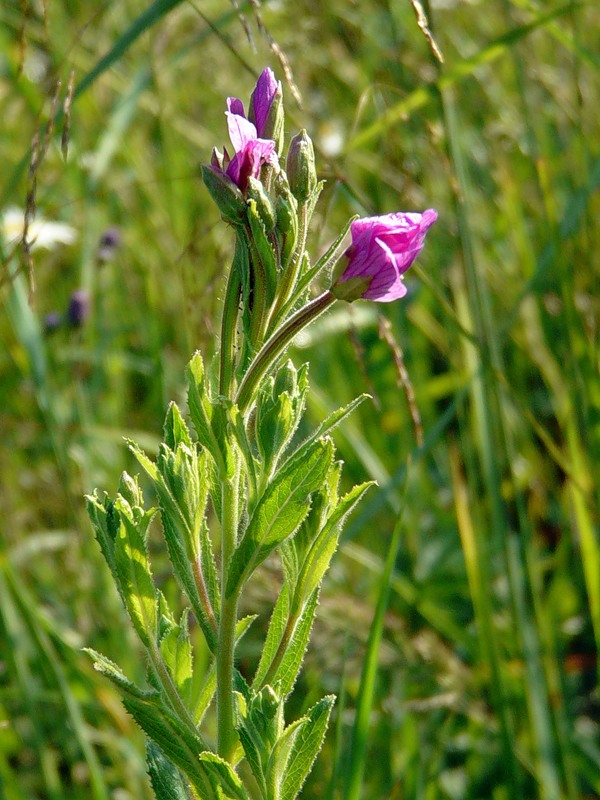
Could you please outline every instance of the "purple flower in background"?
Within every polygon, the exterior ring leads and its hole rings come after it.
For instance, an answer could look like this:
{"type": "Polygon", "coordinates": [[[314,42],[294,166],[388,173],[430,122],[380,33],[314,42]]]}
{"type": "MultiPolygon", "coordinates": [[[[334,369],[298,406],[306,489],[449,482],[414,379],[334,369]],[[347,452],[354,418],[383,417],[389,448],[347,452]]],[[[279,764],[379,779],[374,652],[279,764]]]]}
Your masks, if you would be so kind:
{"type": "Polygon", "coordinates": [[[62,319],[61,315],[57,312],[53,311],[46,314],[43,320],[43,329],[45,334],[49,335],[53,333],[60,327],[62,323],[62,319]]]}
{"type": "Polygon", "coordinates": [[[67,316],[70,324],[74,327],[79,327],[83,325],[89,314],[89,298],[88,293],[84,290],[76,290],[71,296],[67,312],[67,316]]]}
{"type": "Polygon", "coordinates": [[[121,232],[119,228],[115,226],[112,226],[105,230],[101,237],[98,246],[97,255],[99,262],[105,262],[110,260],[114,255],[121,243],[121,232]]]}
{"type": "Polygon", "coordinates": [[[342,299],[353,300],[359,297],[380,302],[390,302],[404,296],[407,290],[403,282],[403,275],[411,266],[422,249],[427,231],[437,218],[437,211],[430,209],[421,214],[400,212],[377,217],[365,218],[354,221],[351,226],[352,244],[345,253],[349,260],[345,270],[333,288],[334,294],[342,299]],[[345,287],[341,285],[353,279],[352,283],[345,287]]]}

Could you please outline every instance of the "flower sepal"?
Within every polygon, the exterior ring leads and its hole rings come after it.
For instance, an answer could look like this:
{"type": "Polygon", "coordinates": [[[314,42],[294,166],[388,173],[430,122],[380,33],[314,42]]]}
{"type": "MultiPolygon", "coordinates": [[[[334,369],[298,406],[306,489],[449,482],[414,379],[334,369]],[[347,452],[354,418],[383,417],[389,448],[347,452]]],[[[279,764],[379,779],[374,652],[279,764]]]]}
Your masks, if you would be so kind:
{"type": "Polygon", "coordinates": [[[350,278],[342,282],[336,282],[331,288],[331,293],[339,300],[343,300],[349,303],[362,298],[368,290],[373,279],[373,275],[362,275],[356,277],[350,278]]]}
{"type": "Polygon", "coordinates": [[[240,189],[218,166],[208,165],[202,165],[202,176],[205,185],[220,211],[224,220],[234,225],[240,225],[244,223],[246,218],[246,201],[240,189]]]}
{"type": "Polygon", "coordinates": [[[275,228],[276,222],[275,210],[272,203],[260,180],[251,177],[248,180],[247,192],[246,192],[248,200],[253,200],[256,205],[256,210],[268,234],[275,228]]]}

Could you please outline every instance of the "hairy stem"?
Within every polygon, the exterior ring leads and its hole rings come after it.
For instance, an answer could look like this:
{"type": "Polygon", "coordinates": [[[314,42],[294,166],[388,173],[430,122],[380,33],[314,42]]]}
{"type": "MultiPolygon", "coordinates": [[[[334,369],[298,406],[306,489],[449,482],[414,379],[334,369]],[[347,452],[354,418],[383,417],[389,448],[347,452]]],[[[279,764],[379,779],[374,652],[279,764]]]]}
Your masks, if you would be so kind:
{"type": "Polygon", "coordinates": [[[332,305],[336,299],[332,293],[328,290],[297,311],[276,331],[272,335],[263,346],[254,359],[240,385],[235,401],[242,412],[246,411],[252,402],[256,388],[262,378],[277,358],[294,337],[298,333],[332,305]]]}
{"type": "Polygon", "coordinates": [[[241,289],[241,281],[237,261],[238,248],[243,246],[239,241],[236,245],[236,256],[229,273],[222,315],[221,328],[220,359],[219,393],[224,396],[228,396],[231,389],[231,383],[235,364],[234,349],[235,337],[241,289]]]}
{"type": "Polygon", "coordinates": [[[236,545],[236,537],[238,518],[238,470],[232,479],[224,481],[222,485],[222,520],[221,583],[223,594],[223,601],[220,617],[216,658],[217,678],[217,726],[218,752],[225,760],[230,758],[236,742],[236,735],[233,722],[233,676],[235,635],[237,616],[237,592],[228,598],[225,591],[230,560],[236,545]]]}
{"type": "Polygon", "coordinates": [[[192,569],[201,604],[209,624],[215,635],[219,632],[214,611],[208,593],[199,557],[192,560],[192,569]]]}
{"type": "Polygon", "coordinates": [[[308,209],[306,203],[301,203],[298,209],[299,228],[297,244],[290,262],[281,277],[277,297],[270,316],[270,320],[271,324],[276,323],[282,309],[291,295],[295,287],[305,251],[308,228],[308,209]]]}

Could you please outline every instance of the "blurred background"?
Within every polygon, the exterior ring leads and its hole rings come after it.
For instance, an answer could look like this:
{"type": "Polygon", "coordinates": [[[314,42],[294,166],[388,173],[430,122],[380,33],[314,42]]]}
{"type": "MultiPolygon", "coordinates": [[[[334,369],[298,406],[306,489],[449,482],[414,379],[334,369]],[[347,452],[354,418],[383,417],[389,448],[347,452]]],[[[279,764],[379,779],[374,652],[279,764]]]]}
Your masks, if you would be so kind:
{"type": "MultiPolygon", "coordinates": [[[[213,354],[224,272],[234,243],[199,179],[200,165],[227,142],[224,100],[230,94],[246,99],[264,65],[271,66],[284,85],[288,137],[304,126],[315,142],[319,175],[327,181],[309,243],[314,257],[328,247],[350,215],[436,208],[439,216],[417,265],[407,274],[408,297],[399,303],[341,305],[303,336],[291,353],[296,363],[311,361],[310,423],[364,391],[374,396],[335,435],[347,484],[373,478],[380,482],[350,521],[321,596],[320,611],[291,711],[300,713],[327,691],[339,695],[328,738],[303,795],[308,798],[380,800],[591,798],[600,796],[599,704],[596,655],[600,634],[600,558],[597,472],[600,437],[600,386],[598,375],[600,156],[600,9],[596,3],[550,0],[436,0],[418,7],[407,0],[287,0],[88,1],[0,1],[0,242],[0,796],[10,800],[149,799],[143,738],[81,648],[88,645],[118,661],[131,678],[143,681],[143,662],[85,515],[83,495],[97,486],[113,494],[122,469],[136,471],[122,439],[126,435],[154,454],[169,399],[183,404],[183,368],[195,348],[213,354]],[[395,529],[399,534],[389,581],[384,568],[395,529]],[[18,244],[26,224],[31,248],[18,244]]],[[[252,671],[280,578],[274,562],[255,584],[249,608],[262,612],[242,652],[241,671],[252,671]]],[[[151,540],[157,579],[175,599],[157,525],[151,540]]]]}

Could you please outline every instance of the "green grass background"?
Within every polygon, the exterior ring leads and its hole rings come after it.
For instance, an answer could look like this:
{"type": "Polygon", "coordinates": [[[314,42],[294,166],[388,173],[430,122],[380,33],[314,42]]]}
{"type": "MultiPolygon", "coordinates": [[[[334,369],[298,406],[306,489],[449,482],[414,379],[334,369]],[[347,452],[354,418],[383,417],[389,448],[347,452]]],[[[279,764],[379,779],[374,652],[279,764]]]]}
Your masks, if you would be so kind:
{"type": "MultiPolygon", "coordinates": [[[[437,62],[408,0],[276,0],[232,5],[214,0],[2,1],[0,5],[0,208],[24,204],[34,181],[27,171],[36,130],[44,134],[58,80],[60,110],[73,69],[76,91],[69,114],[58,118],[35,177],[38,214],[76,227],[76,245],[33,253],[34,304],[28,303],[27,259],[5,246],[0,283],[0,798],[149,799],[142,739],[111,687],[93,671],[81,648],[88,645],[118,660],[134,679],[143,680],[143,664],[85,516],[82,494],[97,486],[113,492],[122,468],[134,469],[122,436],[156,450],[167,401],[183,399],[183,368],[194,348],[213,353],[223,276],[233,242],[199,179],[199,166],[226,141],[224,97],[247,97],[261,68],[269,64],[284,81],[288,135],[305,126],[316,144],[319,174],[328,181],[309,242],[314,256],[327,246],[350,215],[436,208],[440,214],[421,257],[407,277],[408,298],[392,305],[345,304],[317,324],[292,352],[296,362],[311,360],[310,420],[366,391],[374,395],[335,436],[349,483],[375,477],[380,484],[351,520],[323,591],[318,621],[291,710],[299,713],[327,691],[339,694],[331,730],[303,797],[345,800],[592,798],[600,795],[599,704],[596,655],[600,636],[600,559],[597,473],[600,435],[598,360],[600,164],[600,9],[595,1],[445,0],[423,4],[445,63],[437,62]],[[50,310],[64,311],[72,291],[88,290],[93,307],[86,325],[44,336],[40,321],[50,310]],[[113,260],[101,266],[96,257],[100,235],[115,224],[124,239],[113,260]],[[289,67],[299,98],[283,73],[281,57],[289,67]]],[[[263,613],[242,654],[241,668],[252,669],[280,577],[273,563],[255,584],[249,605],[263,613]]],[[[158,529],[152,541],[157,577],[172,595],[158,529]]]]}

